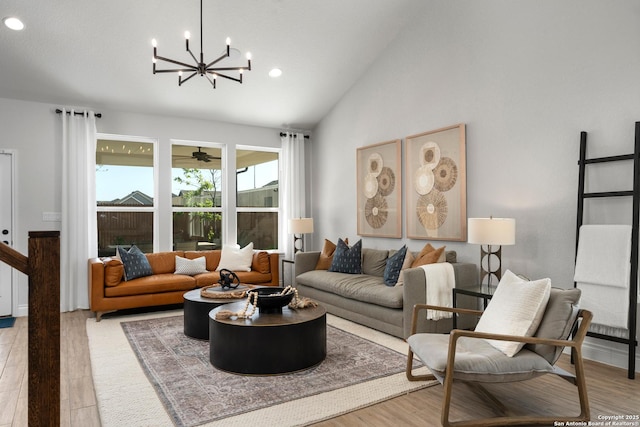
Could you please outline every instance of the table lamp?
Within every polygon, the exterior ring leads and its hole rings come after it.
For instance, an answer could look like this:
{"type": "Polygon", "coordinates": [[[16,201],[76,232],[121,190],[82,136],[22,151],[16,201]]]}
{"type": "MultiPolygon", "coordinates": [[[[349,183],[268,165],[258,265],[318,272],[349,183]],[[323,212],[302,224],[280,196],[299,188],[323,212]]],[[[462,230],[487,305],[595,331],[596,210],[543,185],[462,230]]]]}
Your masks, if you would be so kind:
{"type": "Polygon", "coordinates": [[[468,243],[476,244],[480,244],[481,253],[480,266],[481,272],[480,283],[484,284],[484,278],[488,277],[487,283],[490,287],[492,276],[496,276],[498,283],[501,278],[501,245],[515,245],[515,219],[511,218],[491,218],[468,218],[468,243]],[[498,264],[496,268],[492,270],[491,261],[492,255],[496,256],[498,264]],[[483,260],[487,259],[486,264],[487,268],[485,270],[483,260]],[[492,246],[498,245],[497,250],[492,250],[492,246]],[[486,251],[483,246],[486,245],[486,251]]]}
{"type": "Polygon", "coordinates": [[[297,218],[289,220],[289,231],[293,236],[293,242],[294,254],[299,251],[304,252],[304,234],[313,233],[314,229],[313,222],[313,218],[297,218]],[[300,247],[297,246],[297,242],[299,239],[301,242],[300,247]],[[296,236],[300,234],[300,237],[296,236]]]}

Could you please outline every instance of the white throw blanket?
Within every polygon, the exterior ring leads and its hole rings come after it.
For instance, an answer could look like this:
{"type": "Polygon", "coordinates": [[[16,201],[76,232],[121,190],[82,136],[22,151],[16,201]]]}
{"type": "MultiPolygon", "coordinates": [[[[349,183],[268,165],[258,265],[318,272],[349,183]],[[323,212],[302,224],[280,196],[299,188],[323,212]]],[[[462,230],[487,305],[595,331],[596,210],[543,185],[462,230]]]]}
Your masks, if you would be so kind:
{"type": "MultiPolygon", "coordinates": [[[[449,262],[429,264],[421,266],[425,274],[426,288],[426,304],[448,307],[452,307],[452,291],[455,285],[455,277],[453,267],[449,262]]],[[[433,310],[427,310],[427,319],[432,320],[437,320],[451,318],[453,313],[433,310]]]]}
{"type": "Polygon", "coordinates": [[[628,328],[628,321],[631,241],[631,226],[625,225],[583,225],[580,229],[580,233],[576,261],[574,280],[582,291],[581,300],[581,307],[592,311],[594,315],[593,323],[620,328],[628,328]]]}

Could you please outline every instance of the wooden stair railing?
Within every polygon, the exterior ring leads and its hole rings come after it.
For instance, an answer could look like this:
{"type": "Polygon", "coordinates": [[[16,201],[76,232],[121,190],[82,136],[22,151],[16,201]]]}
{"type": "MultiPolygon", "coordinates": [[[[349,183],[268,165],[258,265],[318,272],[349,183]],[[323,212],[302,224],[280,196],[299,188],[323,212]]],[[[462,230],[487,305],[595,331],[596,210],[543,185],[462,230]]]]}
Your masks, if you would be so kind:
{"type": "Polygon", "coordinates": [[[60,231],[55,231],[29,232],[28,258],[0,241],[0,260],[29,276],[28,319],[28,426],[58,426],[60,422],[60,231]]]}

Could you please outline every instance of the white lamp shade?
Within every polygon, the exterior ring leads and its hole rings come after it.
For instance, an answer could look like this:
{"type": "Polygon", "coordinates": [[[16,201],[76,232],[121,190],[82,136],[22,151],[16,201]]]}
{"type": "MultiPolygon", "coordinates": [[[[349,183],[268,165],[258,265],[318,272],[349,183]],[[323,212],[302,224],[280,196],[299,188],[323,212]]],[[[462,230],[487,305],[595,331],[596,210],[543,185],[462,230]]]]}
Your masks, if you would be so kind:
{"type": "Polygon", "coordinates": [[[313,233],[314,229],[313,222],[313,218],[298,218],[294,219],[289,219],[289,234],[304,234],[313,233]]]}
{"type": "Polygon", "coordinates": [[[515,245],[515,235],[516,223],[514,218],[468,218],[468,243],[487,245],[515,245]]]}

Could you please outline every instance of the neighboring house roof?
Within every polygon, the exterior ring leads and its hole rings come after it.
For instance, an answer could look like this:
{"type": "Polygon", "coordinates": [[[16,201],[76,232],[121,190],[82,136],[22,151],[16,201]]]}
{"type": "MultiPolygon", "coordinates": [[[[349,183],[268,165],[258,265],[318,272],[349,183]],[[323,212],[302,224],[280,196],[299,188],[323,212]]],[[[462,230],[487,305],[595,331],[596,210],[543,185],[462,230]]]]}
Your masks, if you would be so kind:
{"type": "Polygon", "coordinates": [[[136,190],[124,197],[119,199],[115,199],[111,201],[106,202],[102,201],[98,202],[98,205],[105,205],[112,206],[116,205],[133,206],[131,205],[140,206],[153,206],[153,198],[147,195],[140,191],[136,190]]]}

